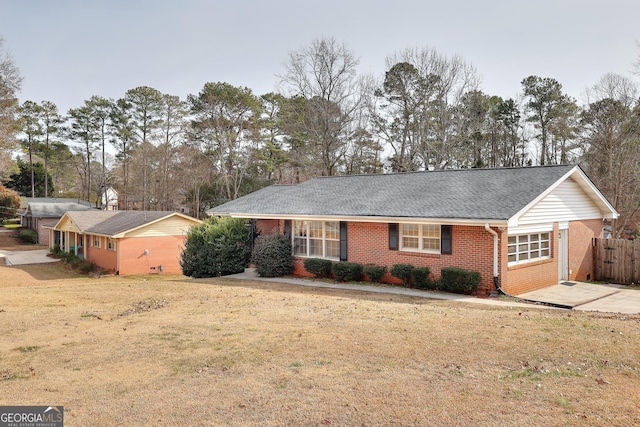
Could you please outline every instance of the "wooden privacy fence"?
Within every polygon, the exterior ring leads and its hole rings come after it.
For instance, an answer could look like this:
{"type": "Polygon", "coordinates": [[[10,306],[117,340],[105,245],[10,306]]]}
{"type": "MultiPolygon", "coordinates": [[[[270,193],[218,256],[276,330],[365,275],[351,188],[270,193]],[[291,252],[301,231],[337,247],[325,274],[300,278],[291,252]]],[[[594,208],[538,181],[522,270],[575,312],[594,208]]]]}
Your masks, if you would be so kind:
{"type": "Polygon", "coordinates": [[[604,239],[596,238],[594,241],[594,258],[595,280],[623,284],[636,284],[640,282],[640,240],[604,239]]]}

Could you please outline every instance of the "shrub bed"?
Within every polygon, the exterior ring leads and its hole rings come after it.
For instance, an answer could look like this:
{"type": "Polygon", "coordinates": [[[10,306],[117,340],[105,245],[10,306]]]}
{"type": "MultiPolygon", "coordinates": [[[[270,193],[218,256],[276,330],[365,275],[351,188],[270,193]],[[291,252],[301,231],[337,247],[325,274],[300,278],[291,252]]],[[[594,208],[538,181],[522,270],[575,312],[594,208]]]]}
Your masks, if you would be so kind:
{"type": "Polygon", "coordinates": [[[363,272],[363,267],[360,263],[344,262],[338,262],[332,264],[332,272],[336,280],[341,281],[358,281],[361,279],[363,272]]]}
{"type": "Polygon", "coordinates": [[[387,266],[381,266],[373,264],[368,264],[363,267],[363,271],[369,280],[375,283],[379,283],[381,278],[387,271],[387,266]]]}
{"type": "Polygon", "coordinates": [[[481,275],[477,272],[455,267],[446,267],[441,270],[441,290],[448,292],[465,294],[469,294],[477,291],[479,285],[481,280],[481,275]]]}
{"type": "Polygon", "coordinates": [[[434,283],[429,279],[430,271],[430,267],[417,267],[412,270],[412,274],[413,286],[420,289],[435,289],[434,283]]]}
{"type": "Polygon", "coordinates": [[[412,276],[412,272],[415,268],[409,264],[400,263],[392,266],[390,271],[391,275],[400,279],[403,281],[404,286],[410,287],[411,283],[412,276]]]}
{"type": "Polygon", "coordinates": [[[330,277],[332,270],[332,263],[330,260],[318,258],[306,258],[303,263],[303,265],[306,271],[312,274],[317,278],[330,277]]]}
{"type": "Polygon", "coordinates": [[[34,244],[38,243],[38,235],[36,231],[29,229],[23,229],[19,231],[18,236],[19,240],[24,243],[29,244],[34,244]]]}

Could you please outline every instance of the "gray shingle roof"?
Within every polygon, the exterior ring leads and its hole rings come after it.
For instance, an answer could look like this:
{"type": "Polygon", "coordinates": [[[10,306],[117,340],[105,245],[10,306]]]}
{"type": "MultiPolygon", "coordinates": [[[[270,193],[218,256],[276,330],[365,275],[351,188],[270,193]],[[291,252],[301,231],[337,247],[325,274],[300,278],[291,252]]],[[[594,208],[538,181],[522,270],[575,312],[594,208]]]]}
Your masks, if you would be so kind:
{"type": "Polygon", "coordinates": [[[53,218],[62,217],[63,214],[68,211],[82,211],[91,209],[91,207],[81,203],[65,201],[53,201],[54,199],[48,199],[52,201],[41,202],[37,201],[29,202],[25,215],[43,218],[53,218]]]}
{"type": "Polygon", "coordinates": [[[450,170],[370,175],[360,175],[316,178],[298,185],[288,186],[271,186],[208,210],[210,214],[228,214],[307,216],[348,216],[485,220],[483,219],[508,220],[576,166],[568,165],[516,168],[450,170]]]}
{"type": "Polygon", "coordinates": [[[169,211],[99,211],[94,211],[68,212],[67,215],[78,227],[82,232],[112,236],[131,230],[143,225],[176,213],[169,211]]]}

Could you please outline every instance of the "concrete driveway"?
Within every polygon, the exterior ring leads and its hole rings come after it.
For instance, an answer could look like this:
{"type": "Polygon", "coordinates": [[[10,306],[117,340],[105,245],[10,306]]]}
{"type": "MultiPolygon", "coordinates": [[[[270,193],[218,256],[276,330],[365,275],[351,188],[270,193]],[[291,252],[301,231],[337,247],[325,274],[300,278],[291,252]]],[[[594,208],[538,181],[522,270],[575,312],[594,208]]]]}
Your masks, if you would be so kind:
{"type": "Polygon", "coordinates": [[[605,285],[566,281],[559,284],[535,291],[517,295],[517,297],[528,301],[540,302],[574,310],[605,312],[628,314],[640,314],[640,291],[629,289],[621,285],[605,285]]]}
{"type": "Polygon", "coordinates": [[[13,265],[35,264],[57,262],[61,260],[59,259],[46,256],[50,253],[49,249],[43,249],[41,250],[18,251],[0,250],[0,264],[13,265]]]}

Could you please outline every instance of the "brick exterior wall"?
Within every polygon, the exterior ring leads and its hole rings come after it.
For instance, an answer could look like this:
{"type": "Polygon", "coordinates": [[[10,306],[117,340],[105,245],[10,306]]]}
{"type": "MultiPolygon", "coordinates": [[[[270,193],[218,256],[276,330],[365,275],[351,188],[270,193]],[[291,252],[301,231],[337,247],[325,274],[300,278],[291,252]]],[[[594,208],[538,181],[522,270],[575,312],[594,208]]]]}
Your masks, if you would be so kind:
{"type": "MultiPolygon", "coordinates": [[[[558,283],[558,264],[556,255],[557,251],[558,225],[556,222],[550,236],[551,257],[548,259],[524,263],[512,266],[507,266],[506,271],[502,276],[501,283],[502,290],[511,295],[515,295],[543,288],[558,283]]],[[[502,254],[507,254],[508,242],[506,232],[501,240],[500,248],[502,254]]],[[[504,262],[505,266],[508,263],[504,262]]]]}
{"type": "Polygon", "coordinates": [[[183,236],[168,236],[123,238],[115,240],[117,251],[107,249],[107,238],[101,236],[101,247],[92,247],[93,236],[86,236],[86,253],[87,259],[93,262],[98,266],[107,271],[116,272],[121,275],[166,273],[171,274],[183,274],[179,264],[180,256],[185,240],[183,236]],[[118,256],[121,261],[118,270],[118,256]],[[160,271],[159,265],[162,265],[162,271],[160,271]],[[145,256],[145,249],[149,251],[145,256]]]}
{"type": "MultiPolygon", "coordinates": [[[[388,233],[388,223],[359,223],[353,222],[348,224],[348,261],[356,262],[364,264],[372,263],[389,267],[398,263],[410,264],[416,267],[430,267],[432,279],[439,278],[441,269],[445,267],[458,267],[479,272],[482,279],[478,294],[486,294],[493,288],[492,272],[493,264],[493,238],[483,227],[452,226],[452,254],[434,254],[396,250],[389,250],[388,233]]],[[[383,279],[391,283],[401,283],[388,273],[383,279]]]]}
{"type": "Polygon", "coordinates": [[[177,274],[181,274],[182,272],[179,262],[181,252],[184,247],[185,236],[157,236],[155,237],[139,237],[118,239],[118,254],[120,259],[119,274],[124,275],[138,274],[161,273],[159,266],[162,265],[162,273],[177,274]],[[148,250],[148,255],[145,255],[145,250],[148,250]]]}
{"type": "MultiPolygon", "coordinates": [[[[371,263],[389,267],[398,263],[406,263],[418,267],[430,267],[432,279],[439,278],[441,269],[445,267],[458,267],[478,271],[481,275],[482,280],[478,291],[478,295],[485,295],[493,289],[493,237],[482,227],[460,226],[452,226],[452,254],[434,254],[396,250],[389,250],[389,225],[385,223],[349,222],[347,228],[347,261],[364,264],[371,263]]],[[[303,267],[304,258],[297,258],[293,274],[297,276],[307,277],[311,276],[303,267]]],[[[258,220],[258,229],[274,229],[272,221],[258,220]]],[[[382,278],[383,282],[398,284],[402,282],[388,273],[382,278]]],[[[278,229],[283,230],[284,226],[281,220],[278,229]]]]}
{"type": "Polygon", "coordinates": [[[601,238],[603,234],[603,221],[599,219],[594,220],[574,221],[569,223],[569,229],[568,233],[569,241],[569,267],[570,271],[569,280],[583,281],[592,279],[594,276],[593,243],[593,238],[601,238]]]}
{"type": "MultiPolygon", "coordinates": [[[[397,263],[406,263],[418,267],[427,267],[431,268],[432,279],[439,278],[441,269],[450,266],[463,268],[480,272],[481,278],[478,295],[486,295],[495,288],[493,281],[493,236],[481,226],[452,226],[452,254],[435,254],[390,250],[388,239],[388,224],[382,223],[348,222],[347,261],[364,264],[372,263],[389,267],[397,263]]],[[[558,260],[556,255],[558,248],[558,223],[555,223],[550,238],[552,258],[508,267],[506,259],[508,250],[508,231],[492,228],[499,235],[499,278],[502,289],[506,292],[514,295],[546,287],[558,283],[558,260]]],[[[587,280],[587,276],[593,277],[592,238],[602,236],[602,220],[588,220],[569,222],[569,258],[570,280],[587,280]]],[[[303,267],[304,258],[297,257],[293,275],[305,277],[311,276],[303,267]]],[[[259,229],[284,229],[283,220],[276,227],[273,220],[266,221],[258,220],[259,229]]],[[[382,280],[388,283],[400,284],[401,281],[387,273],[382,280]]]]}
{"type": "Polygon", "coordinates": [[[259,235],[268,235],[281,232],[281,222],[274,219],[270,220],[264,219],[266,220],[258,220],[256,223],[256,228],[259,235]]]}
{"type": "Polygon", "coordinates": [[[96,247],[92,246],[93,242],[93,235],[85,235],[83,244],[86,251],[86,258],[97,265],[99,267],[110,272],[115,272],[117,269],[117,251],[107,249],[108,240],[104,237],[100,237],[101,241],[100,247],[96,247]]]}
{"type": "MultiPolygon", "coordinates": [[[[555,222],[551,240],[551,251],[552,255],[550,259],[544,260],[508,267],[501,277],[505,278],[502,287],[505,292],[515,295],[547,287],[558,283],[558,235],[559,231],[558,224],[555,222]]],[[[569,222],[568,236],[569,240],[568,252],[569,280],[583,281],[593,277],[593,253],[592,238],[602,236],[602,220],[593,220],[573,221],[569,222]]],[[[507,253],[507,239],[501,239],[501,253],[507,253]]]]}

